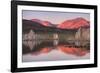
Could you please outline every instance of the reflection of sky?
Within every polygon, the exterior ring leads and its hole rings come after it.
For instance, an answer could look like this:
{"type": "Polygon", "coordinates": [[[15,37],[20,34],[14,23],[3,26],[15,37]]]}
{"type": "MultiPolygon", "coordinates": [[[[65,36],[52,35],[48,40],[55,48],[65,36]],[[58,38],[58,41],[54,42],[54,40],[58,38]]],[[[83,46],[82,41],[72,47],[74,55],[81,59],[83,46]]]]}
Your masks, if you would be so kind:
{"type": "Polygon", "coordinates": [[[50,21],[52,23],[57,24],[61,23],[66,20],[75,18],[80,17],[84,18],[88,20],[90,19],[90,14],[88,13],[79,13],[65,12],[55,12],[41,11],[27,10],[23,10],[22,15],[23,13],[23,19],[29,19],[27,20],[34,19],[38,19],[46,21],[50,21]]]}

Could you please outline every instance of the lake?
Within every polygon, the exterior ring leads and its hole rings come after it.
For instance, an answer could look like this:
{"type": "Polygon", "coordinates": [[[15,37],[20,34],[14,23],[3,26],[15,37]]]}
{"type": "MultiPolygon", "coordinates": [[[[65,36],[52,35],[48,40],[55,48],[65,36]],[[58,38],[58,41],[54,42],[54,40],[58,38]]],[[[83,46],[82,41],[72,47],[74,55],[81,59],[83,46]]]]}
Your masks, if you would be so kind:
{"type": "Polygon", "coordinates": [[[61,60],[74,60],[85,59],[89,59],[90,57],[90,48],[89,46],[87,47],[81,46],[77,46],[73,43],[75,42],[76,44],[76,41],[72,41],[68,40],[70,41],[58,40],[27,40],[25,41],[24,39],[22,46],[23,47],[22,52],[22,62],[29,62],[44,61],[54,61],[58,60],[56,61],[61,60]]]}

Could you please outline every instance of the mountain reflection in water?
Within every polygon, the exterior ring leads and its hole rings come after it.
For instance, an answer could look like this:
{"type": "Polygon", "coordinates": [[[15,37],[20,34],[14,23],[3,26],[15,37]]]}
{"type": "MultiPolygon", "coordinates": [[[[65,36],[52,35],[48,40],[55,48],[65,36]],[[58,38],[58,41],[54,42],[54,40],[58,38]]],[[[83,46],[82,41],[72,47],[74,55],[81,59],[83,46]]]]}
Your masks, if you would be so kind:
{"type": "MultiPolygon", "coordinates": [[[[32,57],[35,61],[35,58],[34,57],[39,56],[45,54],[44,57],[48,55],[50,55],[48,57],[48,59],[51,54],[48,53],[52,52],[52,54],[54,50],[55,51],[56,51],[56,53],[54,52],[55,56],[57,53],[58,50],[58,54],[60,51],[60,54],[66,54],[67,55],[65,59],[68,57],[69,54],[70,59],[71,59],[70,55],[74,57],[80,57],[80,58],[85,56],[87,54],[89,54],[89,52],[89,48],[91,47],[84,47],[76,46],[72,43],[69,43],[65,41],[51,40],[31,40],[29,41],[23,41],[23,47],[22,45],[23,49],[22,53],[23,51],[23,59],[24,62],[24,58],[26,58],[26,57],[24,57],[25,56],[29,55],[32,56],[34,56],[32,57]]],[[[85,58],[89,58],[89,56],[89,55],[88,56],[88,57],[85,58]]],[[[28,56],[27,59],[28,60],[29,59],[28,56]]]]}

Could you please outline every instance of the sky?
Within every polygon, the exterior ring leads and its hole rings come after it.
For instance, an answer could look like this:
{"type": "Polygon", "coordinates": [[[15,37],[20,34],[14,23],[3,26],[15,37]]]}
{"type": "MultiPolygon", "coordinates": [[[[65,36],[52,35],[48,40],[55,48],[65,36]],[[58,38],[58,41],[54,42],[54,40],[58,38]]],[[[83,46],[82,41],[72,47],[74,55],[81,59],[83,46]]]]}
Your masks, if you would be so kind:
{"type": "Polygon", "coordinates": [[[76,18],[81,17],[87,20],[90,20],[90,14],[88,13],[83,13],[69,12],[61,12],[47,11],[42,11],[28,10],[23,10],[22,13],[22,18],[25,19],[29,20],[34,19],[39,19],[44,21],[48,21],[54,24],[58,24],[63,22],[67,20],[76,18]]]}

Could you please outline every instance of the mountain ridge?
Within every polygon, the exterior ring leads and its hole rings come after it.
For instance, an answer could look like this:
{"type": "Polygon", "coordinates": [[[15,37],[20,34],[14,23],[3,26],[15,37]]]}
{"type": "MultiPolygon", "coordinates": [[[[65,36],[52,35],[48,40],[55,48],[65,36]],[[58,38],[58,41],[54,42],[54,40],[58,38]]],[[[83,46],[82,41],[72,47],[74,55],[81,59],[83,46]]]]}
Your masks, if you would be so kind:
{"type": "Polygon", "coordinates": [[[81,27],[89,27],[90,26],[90,22],[84,18],[80,17],[77,18],[66,20],[61,23],[57,25],[53,24],[52,23],[48,21],[44,21],[39,19],[32,19],[30,20],[41,24],[44,26],[50,27],[54,27],[62,29],[77,29],[81,27]]]}

